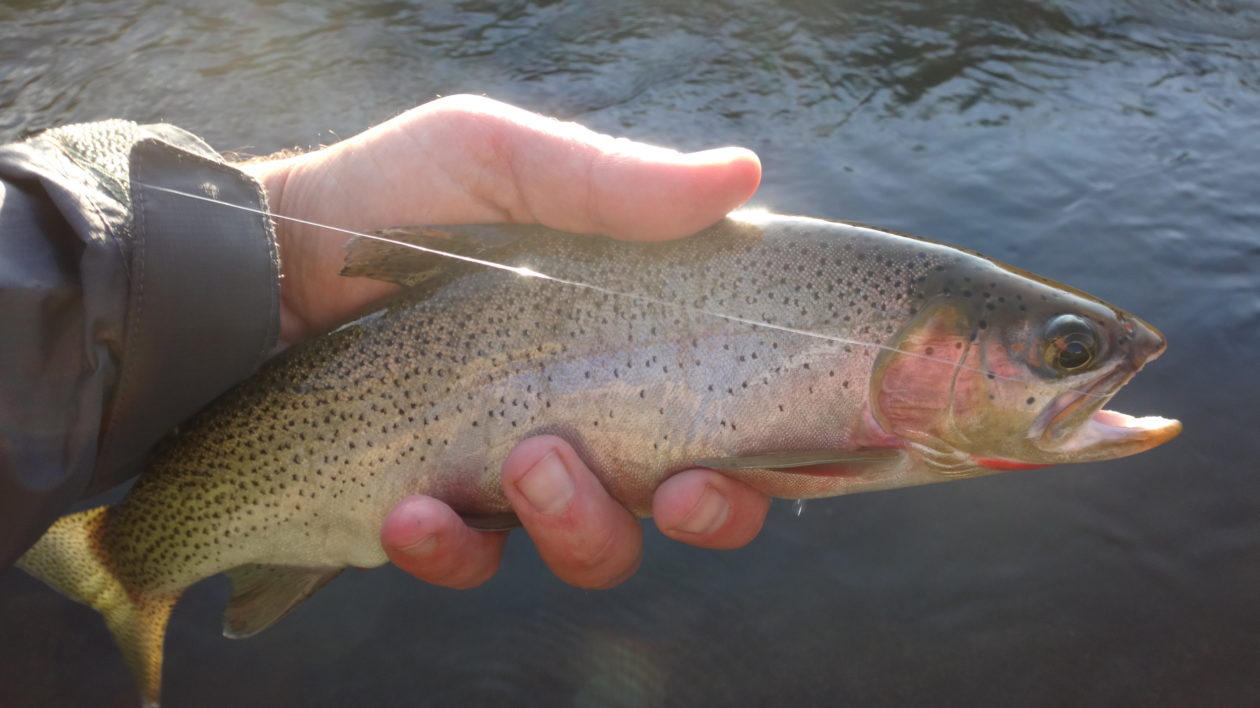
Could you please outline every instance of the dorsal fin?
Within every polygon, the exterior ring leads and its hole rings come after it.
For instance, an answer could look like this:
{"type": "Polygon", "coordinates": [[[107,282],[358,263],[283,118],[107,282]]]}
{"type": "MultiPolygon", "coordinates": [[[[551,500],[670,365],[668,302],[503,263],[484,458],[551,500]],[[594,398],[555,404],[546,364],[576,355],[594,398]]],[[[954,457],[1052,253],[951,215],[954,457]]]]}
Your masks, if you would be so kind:
{"type": "MultiPolygon", "coordinates": [[[[449,226],[416,226],[386,229],[373,232],[376,236],[441,252],[495,262],[494,253],[524,238],[559,233],[545,227],[529,224],[481,224],[449,226]]],[[[458,259],[405,246],[360,236],[349,241],[345,247],[347,254],[341,275],[371,278],[410,287],[436,274],[465,264],[458,259]]]]}
{"type": "Polygon", "coordinates": [[[224,615],[223,632],[226,637],[235,639],[253,636],[277,621],[339,574],[343,567],[303,567],[250,564],[239,566],[225,573],[233,581],[233,592],[224,615]]]}

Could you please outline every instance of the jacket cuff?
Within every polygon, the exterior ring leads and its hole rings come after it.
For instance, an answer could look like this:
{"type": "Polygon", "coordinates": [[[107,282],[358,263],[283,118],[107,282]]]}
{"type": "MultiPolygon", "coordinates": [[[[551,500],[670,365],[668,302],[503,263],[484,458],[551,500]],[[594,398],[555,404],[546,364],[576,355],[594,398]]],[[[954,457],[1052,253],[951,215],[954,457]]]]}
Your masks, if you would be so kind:
{"type": "Polygon", "coordinates": [[[92,491],[109,486],[133,471],[150,448],[162,435],[254,371],[276,344],[279,326],[279,268],[274,228],[269,218],[257,212],[267,210],[266,194],[253,178],[213,157],[184,150],[158,138],[145,138],[135,143],[130,156],[130,190],[133,214],[127,318],[118,387],[104,422],[104,435],[92,491]],[[157,187],[204,197],[207,201],[161,190],[157,187]]]}
{"type": "Polygon", "coordinates": [[[151,446],[172,428],[257,368],[275,344],[279,328],[279,270],[274,229],[266,216],[149,188],[164,187],[265,211],[264,191],[251,177],[227,165],[206,143],[178,128],[110,120],[49,130],[24,142],[0,146],[0,340],[0,538],[1,570],[76,499],[116,485],[137,472],[151,446]]]}

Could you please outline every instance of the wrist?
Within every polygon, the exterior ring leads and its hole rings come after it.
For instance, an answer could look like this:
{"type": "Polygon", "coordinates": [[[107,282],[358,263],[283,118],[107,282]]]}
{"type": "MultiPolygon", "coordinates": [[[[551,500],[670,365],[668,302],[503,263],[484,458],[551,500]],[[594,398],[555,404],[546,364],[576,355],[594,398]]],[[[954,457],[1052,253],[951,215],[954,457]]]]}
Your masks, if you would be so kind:
{"type": "MultiPolygon", "coordinates": [[[[260,184],[266,196],[266,210],[278,214],[287,214],[284,208],[285,192],[295,157],[289,157],[280,159],[266,159],[236,164],[235,166],[260,184]]],[[[277,241],[282,245],[286,239],[291,222],[273,218],[277,241]]]]}
{"type": "MultiPolygon", "coordinates": [[[[278,274],[281,292],[280,313],[280,328],[278,341],[270,355],[275,355],[306,336],[308,328],[304,320],[296,314],[287,302],[285,273],[292,255],[291,243],[293,227],[297,224],[286,219],[271,217],[275,232],[280,265],[278,274]]],[[[260,184],[266,197],[265,209],[274,214],[289,215],[290,211],[286,205],[286,190],[295,162],[302,156],[290,155],[277,159],[265,158],[235,165],[239,169],[260,184]]]]}

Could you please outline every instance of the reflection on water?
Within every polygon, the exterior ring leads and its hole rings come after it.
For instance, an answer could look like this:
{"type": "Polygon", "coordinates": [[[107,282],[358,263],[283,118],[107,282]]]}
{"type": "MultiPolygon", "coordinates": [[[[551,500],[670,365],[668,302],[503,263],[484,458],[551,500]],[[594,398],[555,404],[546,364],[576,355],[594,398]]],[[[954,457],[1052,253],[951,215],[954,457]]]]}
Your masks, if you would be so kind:
{"type": "MultiPolygon", "coordinates": [[[[176,612],[168,644],[168,705],[698,705],[1256,705],[1260,699],[1253,666],[1260,651],[1260,497],[1256,354],[1260,349],[1260,201],[1257,197],[1260,8],[1253,3],[1118,0],[1078,3],[972,1],[589,2],[234,2],[199,4],[113,0],[77,4],[30,0],[0,6],[0,139],[15,139],[55,124],[106,117],[172,121],[203,134],[219,148],[255,151],[333,141],[441,93],[482,92],[620,134],[690,148],[737,142],[759,150],[768,170],[758,202],[776,209],[863,221],[962,244],[1082,287],[1148,318],[1167,334],[1171,350],[1122,395],[1121,410],[1177,416],[1187,424],[1182,440],[1138,458],[811,503],[807,515],[780,504],[759,541],[739,552],[715,553],[677,546],[649,531],[647,563],[626,586],[604,593],[574,591],[550,577],[522,538],[512,542],[503,572],[486,587],[464,593],[428,588],[392,570],[345,574],[279,626],[250,641],[230,642],[217,633],[226,587],[220,579],[195,587],[176,612]]],[[[135,694],[98,618],[13,571],[0,577],[0,701],[17,706],[132,706],[135,694]]]]}

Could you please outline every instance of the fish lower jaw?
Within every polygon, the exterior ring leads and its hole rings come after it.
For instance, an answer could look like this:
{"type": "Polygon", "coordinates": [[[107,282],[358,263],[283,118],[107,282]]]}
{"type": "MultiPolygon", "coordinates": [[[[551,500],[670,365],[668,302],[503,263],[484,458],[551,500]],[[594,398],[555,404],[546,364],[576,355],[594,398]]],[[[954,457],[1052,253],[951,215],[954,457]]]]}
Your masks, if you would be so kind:
{"type": "Polygon", "coordinates": [[[1064,462],[1081,462],[1119,458],[1148,450],[1171,440],[1182,431],[1181,421],[1155,416],[1138,417],[1106,409],[1098,409],[1075,431],[1055,443],[1053,451],[1057,454],[1065,457],[1064,462]]]}
{"type": "Polygon", "coordinates": [[[1093,414],[1086,425],[1093,433],[1101,438],[1120,441],[1139,439],[1146,442],[1152,447],[1168,441],[1177,436],[1182,431],[1182,424],[1178,420],[1155,416],[1138,417],[1101,408],[1093,414]]]}

